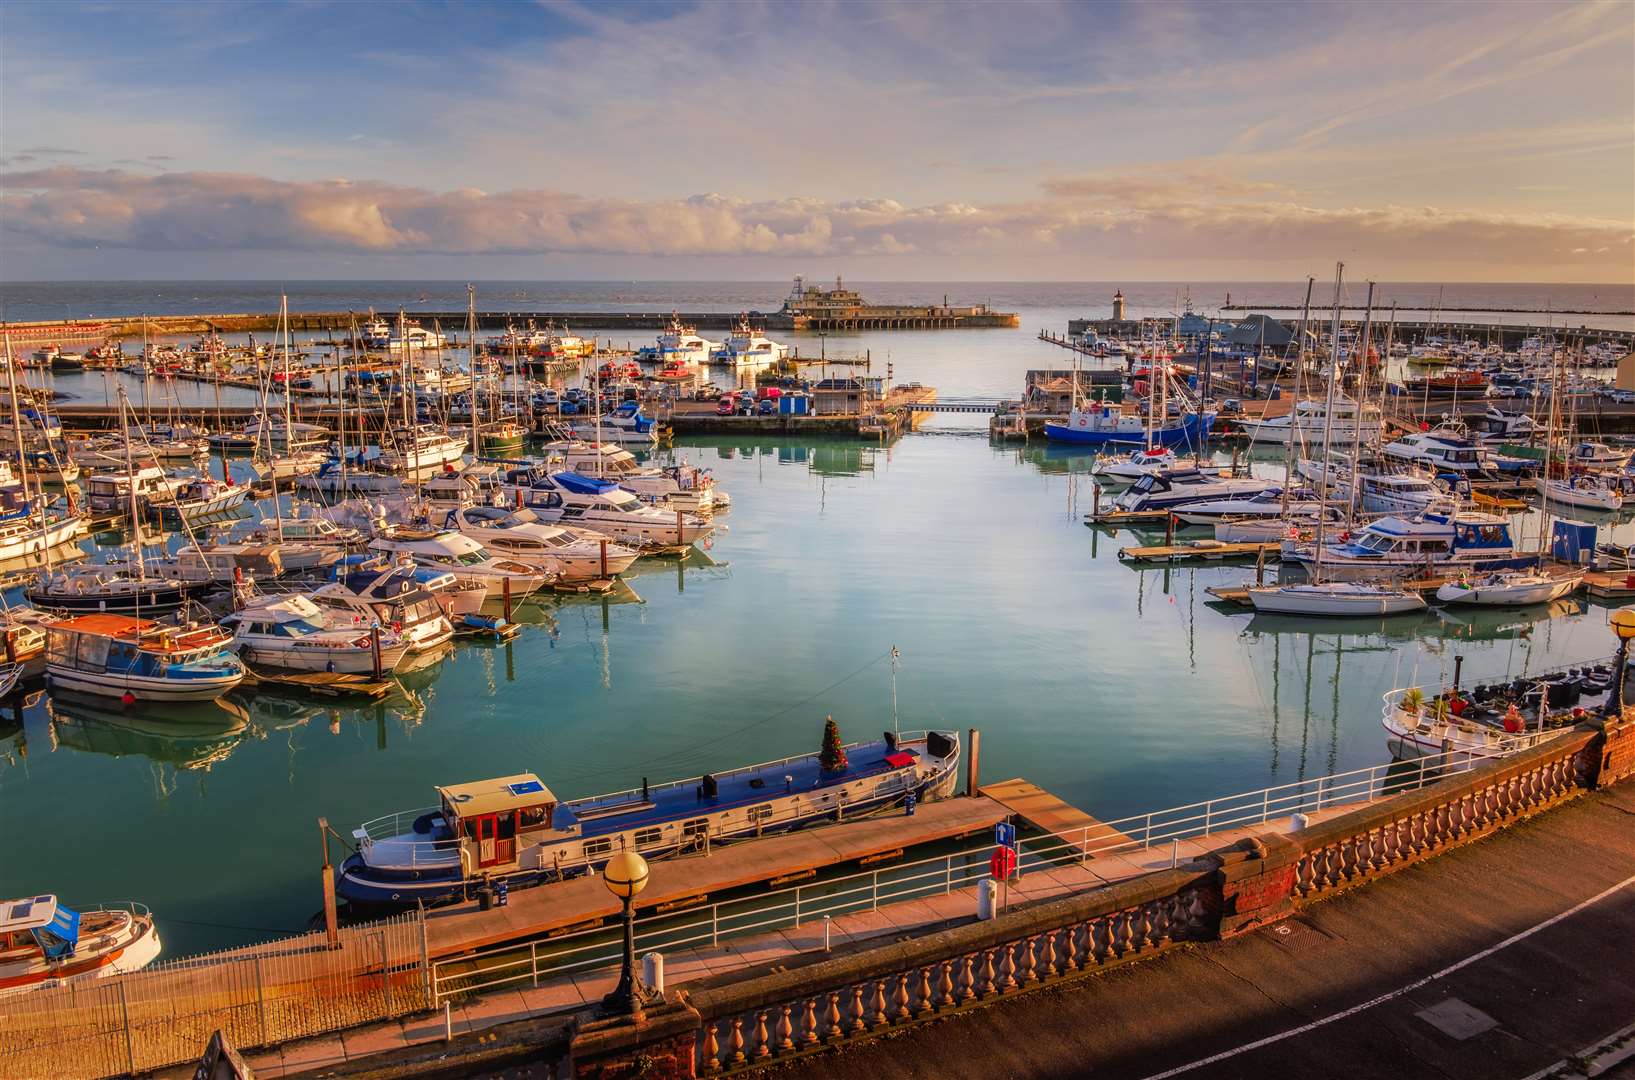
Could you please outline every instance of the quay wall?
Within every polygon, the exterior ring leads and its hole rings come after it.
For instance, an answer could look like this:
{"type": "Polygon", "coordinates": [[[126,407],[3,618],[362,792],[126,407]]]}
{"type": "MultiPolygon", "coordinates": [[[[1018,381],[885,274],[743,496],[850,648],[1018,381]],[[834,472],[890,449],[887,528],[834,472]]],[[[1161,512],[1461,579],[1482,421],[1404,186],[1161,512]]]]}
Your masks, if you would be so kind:
{"type": "MultiPolygon", "coordinates": [[[[1393,337],[1398,342],[1417,344],[1432,336],[1492,341],[1512,350],[1529,337],[1553,338],[1562,342],[1591,344],[1605,342],[1628,349],[1635,349],[1635,331],[1527,324],[1397,320],[1394,324],[1393,337]]],[[[1067,331],[1070,336],[1081,336],[1092,331],[1101,337],[1138,340],[1147,332],[1167,333],[1174,322],[1170,318],[1141,320],[1085,319],[1068,320],[1067,331]]],[[[1363,320],[1359,318],[1342,319],[1342,328],[1360,330],[1363,320]]],[[[1229,330],[1237,320],[1224,318],[1215,321],[1217,330],[1229,330]]],[[[1292,333],[1298,330],[1298,319],[1278,319],[1292,333]]],[[[1384,335],[1385,325],[1376,314],[1373,325],[1375,334],[1384,335]]],[[[1319,329],[1326,331],[1329,324],[1325,319],[1319,329]]]]}

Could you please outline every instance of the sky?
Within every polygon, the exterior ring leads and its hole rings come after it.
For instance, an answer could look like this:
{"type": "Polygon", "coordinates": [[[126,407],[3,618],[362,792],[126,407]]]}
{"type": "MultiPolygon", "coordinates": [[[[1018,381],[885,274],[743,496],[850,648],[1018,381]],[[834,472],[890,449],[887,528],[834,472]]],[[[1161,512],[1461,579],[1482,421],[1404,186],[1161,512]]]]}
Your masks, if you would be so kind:
{"type": "Polygon", "coordinates": [[[1257,3],[571,3],[69,3],[0,2],[0,277],[7,279],[187,278],[780,279],[799,273],[873,280],[1297,280],[1346,259],[1349,275],[1387,280],[1632,282],[1635,268],[1635,3],[1257,3]]]}

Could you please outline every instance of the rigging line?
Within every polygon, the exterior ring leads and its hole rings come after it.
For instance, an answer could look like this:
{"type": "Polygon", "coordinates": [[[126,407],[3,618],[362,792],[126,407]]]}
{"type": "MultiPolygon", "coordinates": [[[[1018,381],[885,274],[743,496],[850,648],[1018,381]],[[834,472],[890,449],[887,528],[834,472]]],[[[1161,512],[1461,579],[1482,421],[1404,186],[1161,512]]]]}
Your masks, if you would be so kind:
{"type": "Polygon", "coordinates": [[[889,658],[889,651],[874,658],[845,676],[808,696],[745,726],[668,754],[660,755],[642,762],[631,763],[614,768],[571,774],[570,778],[576,780],[628,772],[635,768],[687,759],[703,749],[751,731],[819,698],[889,658]]]}

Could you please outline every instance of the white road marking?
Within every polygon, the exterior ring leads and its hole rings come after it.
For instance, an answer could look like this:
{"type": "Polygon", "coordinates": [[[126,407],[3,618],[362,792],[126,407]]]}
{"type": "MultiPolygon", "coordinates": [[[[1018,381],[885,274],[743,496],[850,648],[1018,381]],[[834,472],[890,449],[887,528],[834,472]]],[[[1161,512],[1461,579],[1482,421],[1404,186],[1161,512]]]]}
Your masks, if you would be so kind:
{"type": "Polygon", "coordinates": [[[1635,876],[1631,876],[1574,906],[1483,950],[1416,981],[1324,1018],[1149,1076],[1143,1080],[1164,1080],[1268,1046],[1350,1017],[1415,990],[1484,959],[1564,920],[1635,883],[1635,876]]]}

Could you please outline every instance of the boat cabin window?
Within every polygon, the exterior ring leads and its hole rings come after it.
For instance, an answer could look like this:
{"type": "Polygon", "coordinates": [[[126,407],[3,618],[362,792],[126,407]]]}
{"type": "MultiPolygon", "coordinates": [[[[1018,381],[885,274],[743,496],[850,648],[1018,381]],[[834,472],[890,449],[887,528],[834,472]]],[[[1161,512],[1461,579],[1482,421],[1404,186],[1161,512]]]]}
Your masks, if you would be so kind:
{"type": "Polygon", "coordinates": [[[770,820],[773,816],[773,806],[770,804],[763,804],[749,808],[748,815],[749,821],[753,823],[761,823],[770,820]]]}
{"type": "Polygon", "coordinates": [[[586,840],[583,846],[583,853],[586,858],[594,858],[611,853],[613,844],[611,838],[601,837],[586,840]]]}
{"type": "Polygon", "coordinates": [[[638,848],[658,844],[662,839],[662,829],[658,827],[652,827],[637,830],[634,835],[634,842],[638,848]]]}
{"type": "Polygon", "coordinates": [[[709,827],[709,818],[698,818],[683,823],[682,832],[683,837],[693,837],[707,834],[709,827]]]}

